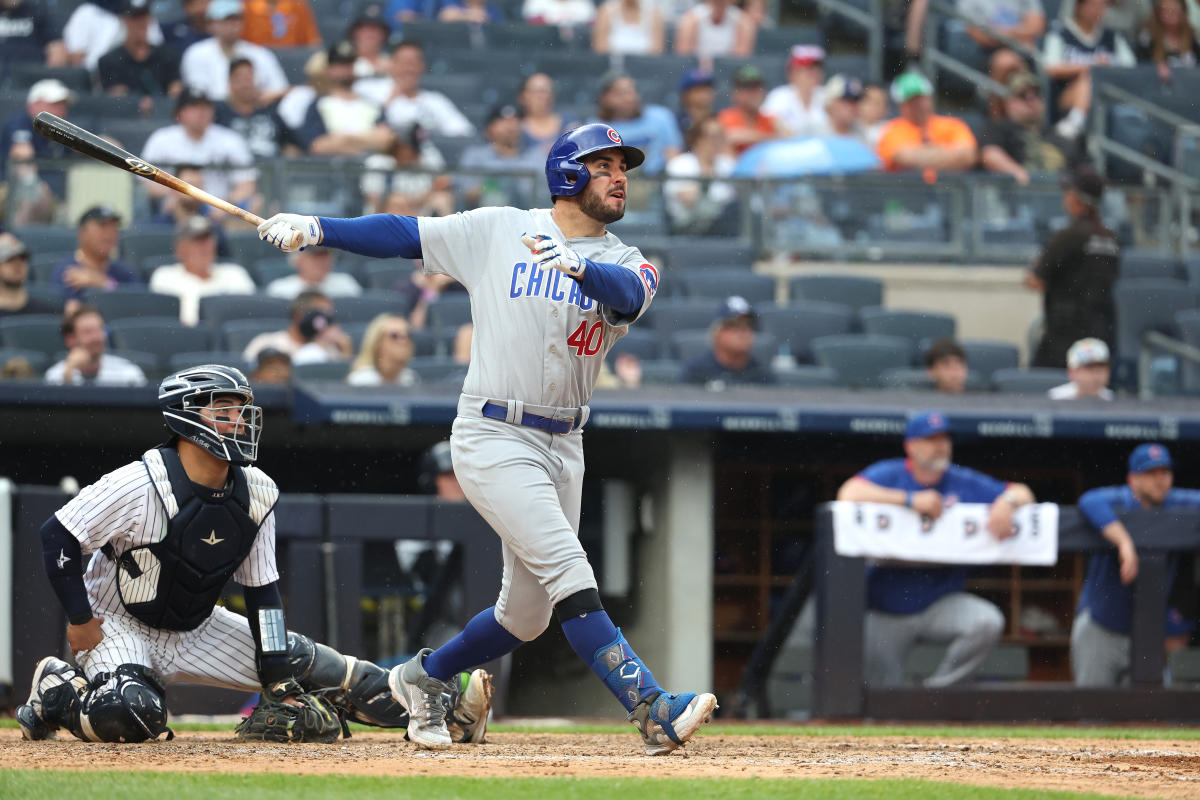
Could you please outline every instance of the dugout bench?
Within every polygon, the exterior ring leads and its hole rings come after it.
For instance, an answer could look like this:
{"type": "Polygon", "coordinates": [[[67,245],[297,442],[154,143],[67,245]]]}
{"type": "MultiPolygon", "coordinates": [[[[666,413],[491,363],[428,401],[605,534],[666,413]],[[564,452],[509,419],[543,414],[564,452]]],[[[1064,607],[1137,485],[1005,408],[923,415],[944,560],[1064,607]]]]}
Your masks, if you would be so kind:
{"type": "MultiPolygon", "coordinates": [[[[871,688],[864,683],[863,619],[866,612],[866,559],[839,556],[834,550],[833,517],[830,503],[818,507],[812,581],[816,595],[812,712],[814,718],[863,718],[897,720],[937,720],[983,722],[1104,720],[1116,722],[1135,721],[1200,722],[1200,690],[1163,687],[1167,560],[1168,551],[1200,550],[1200,512],[1193,510],[1136,511],[1120,516],[1137,543],[1140,565],[1134,593],[1130,686],[1113,688],[1077,688],[1071,685],[1022,682],[1004,685],[967,685],[937,689],[913,688],[871,688]]],[[[1059,553],[1091,552],[1112,546],[1083,520],[1075,507],[1060,508],[1059,553]]],[[[789,605],[780,612],[792,615],[786,626],[789,630],[800,610],[789,605]]]]}

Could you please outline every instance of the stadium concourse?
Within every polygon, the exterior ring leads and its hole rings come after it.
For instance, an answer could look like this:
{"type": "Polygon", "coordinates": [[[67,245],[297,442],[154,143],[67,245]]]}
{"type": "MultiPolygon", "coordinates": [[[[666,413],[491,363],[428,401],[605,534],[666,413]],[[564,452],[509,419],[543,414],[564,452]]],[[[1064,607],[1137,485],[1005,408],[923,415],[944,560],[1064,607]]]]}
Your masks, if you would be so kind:
{"type": "MultiPolygon", "coordinates": [[[[257,214],[442,216],[484,206],[546,207],[545,151],[566,128],[605,121],[648,157],[630,176],[626,215],[611,230],[658,268],[657,298],[605,357],[592,424],[582,534],[608,598],[633,601],[644,575],[664,575],[652,603],[629,602],[630,630],[697,619],[650,646],[665,675],[733,691],[811,545],[815,509],[869,462],[898,456],[905,420],[918,409],[941,408],[950,416],[959,459],[1007,481],[1028,483],[1039,500],[1072,506],[1085,489],[1121,482],[1128,451],[1140,441],[1167,441],[1179,465],[1196,463],[1191,398],[1200,388],[1200,261],[1194,255],[1198,109],[1191,27],[1113,12],[1094,19],[1097,3],[932,3],[926,19],[905,20],[901,3],[864,25],[855,3],[821,2],[387,2],[308,0],[271,19],[260,1],[0,2],[0,472],[22,487],[89,482],[156,439],[147,387],[180,367],[213,361],[245,369],[265,409],[268,466],[285,493],[394,495],[417,491],[420,456],[446,435],[471,354],[471,306],[462,287],[403,258],[371,259],[318,247],[284,257],[242,223],[129,175],[79,158],[32,133],[30,117],[49,110],[257,214]],[[629,452],[656,451],[630,466],[629,452]]],[[[386,529],[363,535],[350,515],[343,530],[292,531],[290,558],[343,576],[365,601],[289,597],[327,637],[351,620],[352,641],[381,663],[463,623],[453,558],[394,545],[386,529]],[[437,596],[447,603],[419,615],[398,598],[437,596]]],[[[997,566],[979,584],[1007,612],[1001,643],[1016,654],[996,679],[1070,681],[1069,631],[1085,563],[1073,554],[1044,576],[997,566]]],[[[1186,555],[1170,600],[1195,619],[1194,558],[1186,555]]],[[[526,659],[546,658],[565,697],[582,681],[550,643],[526,659]]],[[[514,680],[509,701],[523,712],[539,704],[530,687],[514,680]]],[[[812,652],[782,682],[806,684],[812,652]]],[[[1168,664],[1190,676],[1187,644],[1168,664]]]]}

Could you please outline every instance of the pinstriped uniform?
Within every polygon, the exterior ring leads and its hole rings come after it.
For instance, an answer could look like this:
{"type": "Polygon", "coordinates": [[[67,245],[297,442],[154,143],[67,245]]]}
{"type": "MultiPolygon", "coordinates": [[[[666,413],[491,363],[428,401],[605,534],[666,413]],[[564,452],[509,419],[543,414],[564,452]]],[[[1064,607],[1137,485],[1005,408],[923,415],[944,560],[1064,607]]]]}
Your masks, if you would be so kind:
{"type": "MultiPolygon", "coordinates": [[[[91,651],[81,651],[75,658],[90,678],[128,662],[151,666],[169,682],[183,682],[235,688],[256,689],[260,686],[255,666],[255,646],[247,618],[217,606],[202,624],[190,632],[153,629],[125,612],[117,586],[119,577],[116,562],[99,551],[109,544],[117,554],[162,540],[171,517],[178,509],[158,451],[150,450],[141,461],[118,468],[84,489],[55,514],[62,525],[79,541],[84,555],[93,555],[83,577],[94,613],[102,618],[103,641],[91,651]]],[[[262,521],[251,550],[233,576],[243,586],[262,586],[278,580],[275,552],[275,519],[272,509],[279,492],[261,469],[245,467],[253,515],[262,521]]],[[[149,571],[142,579],[124,580],[121,589],[131,601],[152,597],[156,585],[149,571]]]]}

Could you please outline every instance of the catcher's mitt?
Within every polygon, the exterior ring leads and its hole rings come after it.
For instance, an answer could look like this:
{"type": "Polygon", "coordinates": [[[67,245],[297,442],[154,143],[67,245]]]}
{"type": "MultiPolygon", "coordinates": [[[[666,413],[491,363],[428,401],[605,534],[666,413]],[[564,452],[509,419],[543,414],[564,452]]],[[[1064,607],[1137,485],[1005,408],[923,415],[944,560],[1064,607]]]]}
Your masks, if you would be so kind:
{"type": "Polygon", "coordinates": [[[323,695],[306,693],[292,680],[280,682],[264,689],[260,700],[250,715],[236,727],[236,738],[241,741],[300,742],[332,743],[343,733],[344,725],[337,708],[323,695]]]}

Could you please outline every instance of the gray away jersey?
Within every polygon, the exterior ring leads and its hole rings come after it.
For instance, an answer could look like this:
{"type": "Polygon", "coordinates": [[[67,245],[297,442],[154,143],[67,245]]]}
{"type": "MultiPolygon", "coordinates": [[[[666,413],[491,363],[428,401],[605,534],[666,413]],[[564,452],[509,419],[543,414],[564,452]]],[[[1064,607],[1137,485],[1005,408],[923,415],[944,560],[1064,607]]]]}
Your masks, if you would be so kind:
{"type": "MultiPolygon", "coordinates": [[[[122,606],[116,584],[116,564],[99,550],[110,542],[118,555],[134,547],[152,544],[165,537],[169,516],[176,508],[166,508],[154,483],[164,486],[166,474],[157,451],[151,450],[144,456],[149,460],[133,462],[105,475],[98,481],[84,488],[56,513],[58,520],[80,543],[83,555],[93,554],[84,576],[89,601],[96,612],[122,613],[122,606]],[[153,480],[150,471],[159,473],[153,480]]],[[[251,550],[234,575],[234,580],[244,586],[262,586],[278,580],[275,550],[275,518],[272,510],[262,521],[251,550]]],[[[247,474],[252,508],[271,509],[279,491],[267,475],[255,467],[247,467],[247,474]]]]}
{"type": "Polygon", "coordinates": [[[478,209],[441,218],[418,218],[425,272],[447,274],[465,286],[470,295],[474,328],[470,364],[463,389],[466,394],[554,407],[576,407],[588,403],[606,353],[649,306],[658,285],[658,274],[637,249],[624,244],[610,232],[601,237],[566,239],[547,209],[524,210],[504,207],[478,209]],[[530,251],[521,241],[522,234],[550,233],[590,260],[618,264],[638,274],[646,289],[644,303],[636,314],[625,318],[582,294],[578,283],[559,270],[534,268],[530,251]]]}

